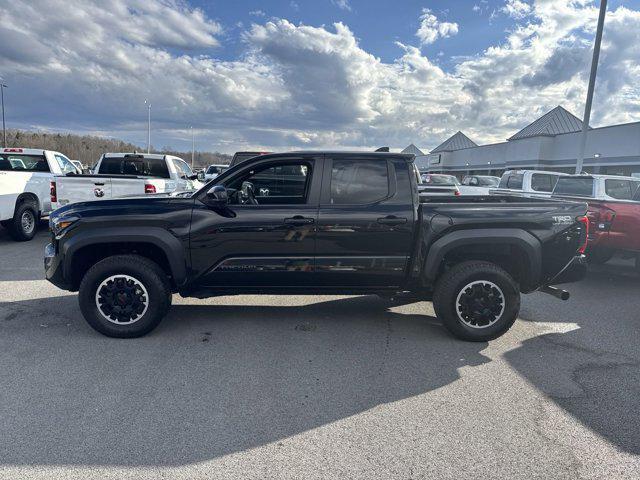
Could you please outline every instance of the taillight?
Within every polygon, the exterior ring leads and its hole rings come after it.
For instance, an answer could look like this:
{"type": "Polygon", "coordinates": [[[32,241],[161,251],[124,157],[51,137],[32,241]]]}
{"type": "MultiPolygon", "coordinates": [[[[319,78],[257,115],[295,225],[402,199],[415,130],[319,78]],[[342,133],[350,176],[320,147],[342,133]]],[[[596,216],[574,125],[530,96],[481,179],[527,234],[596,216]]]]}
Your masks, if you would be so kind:
{"type": "Polygon", "coordinates": [[[460,196],[461,194],[459,190],[455,190],[454,193],[455,196],[460,196]]]}
{"type": "Polygon", "coordinates": [[[151,184],[145,184],[145,194],[152,194],[156,193],[156,189],[155,185],[151,184]]]}
{"type": "Polygon", "coordinates": [[[583,234],[582,243],[578,249],[578,254],[584,254],[586,251],[588,242],[589,224],[589,218],[586,216],[582,216],[575,219],[584,225],[584,230],[583,234]]]}
{"type": "Polygon", "coordinates": [[[50,201],[53,202],[57,202],[57,188],[56,183],[55,181],[51,181],[50,184],[50,201]]]}
{"type": "Polygon", "coordinates": [[[600,231],[608,232],[611,228],[614,219],[616,214],[615,211],[605,207],[601,207],[599,208],[595,208],[587,212],[587,216],[589,220],[590,226],[593,232],[600,231]]]}

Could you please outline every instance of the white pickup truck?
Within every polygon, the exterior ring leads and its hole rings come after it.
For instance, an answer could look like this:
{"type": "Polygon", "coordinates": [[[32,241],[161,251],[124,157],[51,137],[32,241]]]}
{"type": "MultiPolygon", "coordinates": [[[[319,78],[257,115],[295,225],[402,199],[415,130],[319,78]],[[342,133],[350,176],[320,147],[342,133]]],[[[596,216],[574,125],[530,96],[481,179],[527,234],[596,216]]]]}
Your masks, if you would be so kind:
{"type": "Polygon", "coordinates": [[[193,191],[202,187],[203,183],[199,182],[187,163],[178,157],[159,154],[125,153],[107,153],[102,155],[93,170],[94,175],[85,175],[69,174],[55,178],[51,192],[54,209],[66,205],[82,201],[101,200],[127,196],[157,193],[170,193],[176,191],[193,191]]]}
{"type": "Polygon", "coordinates": [[[528,196],[545,197],[550,197],[558,180],[559,177],[570,175],[563,173],[550,171],[530,170],[507,170],[502,176],[498,188],[490,189],[490,194],[500,195],[511,194],[524,194],[528,196]]]}
{"type": "Polygon", "coordinates": [[[15,148],[2,148],[0,152],[0,224],[7,229],[13,238],[19,241],[31,240],[35,235],[40,217],[48,215],[52,209],[50,197],[52,180],[58,175],[76,172],[76,168],[66,156],[58,152],[39,149],[15,148]]]}

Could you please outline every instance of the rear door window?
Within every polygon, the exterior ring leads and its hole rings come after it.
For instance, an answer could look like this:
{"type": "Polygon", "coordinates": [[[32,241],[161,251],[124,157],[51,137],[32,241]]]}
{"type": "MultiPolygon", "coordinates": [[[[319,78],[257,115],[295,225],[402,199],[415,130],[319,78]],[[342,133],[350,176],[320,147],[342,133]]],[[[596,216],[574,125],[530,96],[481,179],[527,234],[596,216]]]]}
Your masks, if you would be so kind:
{"type": "Polygon", "coordinates": [[[532,190],[536,191],[545,192],[552,192],[558,179],[558,175],[554,175],[535,173],[537,174],[532,174],[531,185],[532,190]]]}
{"type": "Polygon", "coordinates": [[[50,172],[49,166],[44,156],[42,155],[31,155],[8,153],[4,153],[0,152],[0,171],[19,171],[42,172],[50,172]]]}
{"type": "Polygon", "coordinates": [[[337,159],[333,161],[331,174],[330,203],[338,205],[368,204],[383,200],[389,196],[389,182],[387,161],[377,160],[343,160],[337,159]]]}
{"type": "Polygon", "coordinates": [[[605,179],[605,191],[607,195],[615,199],[628,200],[632,199],[631,182],[627,180],[609,179],[605,179]]]}
{"type": "Polygon", "coordinates": [[[553,191],[554,194],[576,196],[593,197],[594,180],[593,178],[563,176],[559,178],[553,191]]]}

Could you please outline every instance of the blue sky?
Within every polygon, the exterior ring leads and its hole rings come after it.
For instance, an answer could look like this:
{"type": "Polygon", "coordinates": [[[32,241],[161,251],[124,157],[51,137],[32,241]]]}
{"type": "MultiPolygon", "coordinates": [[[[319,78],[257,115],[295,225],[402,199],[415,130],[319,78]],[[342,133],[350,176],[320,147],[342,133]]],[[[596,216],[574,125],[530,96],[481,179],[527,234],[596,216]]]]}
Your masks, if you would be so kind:
{"type": "Polygon", "coordinates": [[[331,25],[336,22],[343,22],[349,26],[365,50],[385,61],[393,61],[400,52],[394,41],[410,44],[415,43],[415,33],[419,25],[419,16],[423,8],[428,8],[441,18],[464,26],[465,36],[454,36],[438,44],[428,46],[422,49],[427,55],[434,56],[444,51],[443,65],[453,56],[472,55],[505,38],[505,30],[515,25],[513,19],[502,14],[490,19],[491,14],[501,7],[504,2],[498,1],[433,1],[403,0],[399,2],[380,0],[351,0],[348,4],[352,10],[339,7],[337,3],[318,1],[303,1],[273,0],[268,2],[254,1],[231,2],[225,1],[199,1],[192,4],[202,9],[228,27],[226,48],[212,53],[224,59],[233,59],[244,50],[239,37],[244,26],[271,18],[286,18],[294,23],[313,25],[331,25]],[[477,4],[482,10],[478,13],[472,9],[477,4]]]}
{"type": "MultiPolygon", "coordinates": [[[[598,4],[593,0],[478,0],[466,1],[294,0],[259,1],[133,0],[0,0],[0,74],[10,86],[7,92],[7,115],[10,127],[91,134],[120,138],[144,146],[146,132],[144,98],[152,101],[152,144],[187,150],[190,145],[189,126],[195,127],[198,149],[228,152],[244,149],[348,148],[367,149],[382,145],[401,148],[412,142],[427,150],[461,129],[477,143],[501,141],[558,104],[581,116],[583,107],[598,4]]],[[[610,0],[592,120],[593,126],[640,120],[640,0],[610,0]]]]}

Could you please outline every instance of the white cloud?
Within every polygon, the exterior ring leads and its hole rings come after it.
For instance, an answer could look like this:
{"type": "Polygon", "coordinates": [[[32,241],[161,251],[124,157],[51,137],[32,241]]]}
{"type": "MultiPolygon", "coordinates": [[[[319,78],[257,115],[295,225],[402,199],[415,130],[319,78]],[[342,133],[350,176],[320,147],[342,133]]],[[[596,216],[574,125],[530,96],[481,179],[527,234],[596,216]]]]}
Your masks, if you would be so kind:
{"type": "Polygon", "coordinates": [[[502,12],[516,19],[522,19],[531,13],[532,9],[531,5],[522,0],[507,0],[502,8],[502,12]]]}
{"type": "Polygon", "coordinates": [[[257,17],[266,17],[266,15],[264,11],[257,9],[259,10],[254,10],[249,12],[249,16],[250,15],[257,17]]]}
{"type": "MultiPolygon", "coordinates": [[[[340,23],[327,27],[297,25],[283,19],[252,25],[243,35],[244,52],[232,62],[215,59],[224,31],[220,25],[182,3],[159,0],[111,0],[91,5],[84,1],[28,0],[0,1],[0,69],[11,88],[11,124],[43,125],[56,130],[100,131],[144,144],[146,123],[145,97],[154,104],[152,124],[159,145],[189,143],[186,126],[197,128],[200,147],[230,151],[248,148],[369,148],[382,145],[402,147],[410,143],[433,146],[458,129],[481,141],[502,140],[539,115],[561,103],[579,116],[583,108],[597,10],[589,0],[538,0],[527,17],[520,19],[504,41],[472,56],[457,60],[451,71],[444,71],[415,46],[398,43],[398,57],[385,62],[366,51],[348,26],[340,23]]],[[[607,15],[592,124],[607,124],[640,119],[640,11],[619,7],[607,15]]]]}
{"type": "Polygon", "coordinates": [[[331,0],[332,4],[333,4],[339,8],[344,10],[351,11],[352,9],[351,4],[350,6],[349,0],[331,0]]]}
{"type": "Polygon", "coordinates": [[[449,22],[441,22],[433,13],[430,9],[423,8],[422,13],[420,16],[420,26],[416,34],[422,44],[430,44],[435,42],[439,38],[446,38],[457,34],[459,30],[458,24],[449,22]]]}

